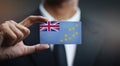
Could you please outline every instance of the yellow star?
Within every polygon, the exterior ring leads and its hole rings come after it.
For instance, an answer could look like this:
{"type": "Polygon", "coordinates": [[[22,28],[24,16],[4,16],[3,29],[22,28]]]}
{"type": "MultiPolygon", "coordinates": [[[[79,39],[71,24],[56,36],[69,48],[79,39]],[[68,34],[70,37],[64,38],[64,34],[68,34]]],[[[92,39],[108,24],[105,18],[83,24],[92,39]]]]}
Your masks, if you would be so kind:
{"type": "Polygon", "coordinates": [[[75,30],[74,26],[73,28],[72,26],[72,30],[75,30]]]}
{"type": "Polygon", "coordinates": [[[65,42],[62,40],[60,40],[60,42],[65,42]]]}
{"type": "Polygon", "coordinates": [[[66,34],[63,36],[67,37],[69,35],[66,34]]]}
{"type": "Polygon", "coordinates": [[[65,38],[63,39],[66,41],[69,39],[65,38]]]}
{"type": "Polygon", "coordinates": [[[77,35],[78,35],[78,32],[74,33],[77,35]]]}
{"type": "Polygon", "coordinates": [[[72,34],[72,37],[75,37],[75,34],[72,34]]]}
{"type": "Polygon", "coordinates": [[[80,25],[77,24],[74,26],[78,27],[80,25]]]}

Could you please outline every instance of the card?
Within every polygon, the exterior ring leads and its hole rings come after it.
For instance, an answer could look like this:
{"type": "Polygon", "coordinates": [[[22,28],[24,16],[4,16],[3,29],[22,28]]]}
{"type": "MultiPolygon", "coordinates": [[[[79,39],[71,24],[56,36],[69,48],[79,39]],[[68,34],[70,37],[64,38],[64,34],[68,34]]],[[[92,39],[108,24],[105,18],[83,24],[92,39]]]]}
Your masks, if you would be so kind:
{"type": "Polygon", "coordinates": [[[47,22],[43,22],[39,24],[40,29],[39,34],[40,40],[40,44],[81,44],[82,42],[82,24],[83,23],[79,22],[74,21],[76,22],[73,21],[49,21],[47,22]]]}

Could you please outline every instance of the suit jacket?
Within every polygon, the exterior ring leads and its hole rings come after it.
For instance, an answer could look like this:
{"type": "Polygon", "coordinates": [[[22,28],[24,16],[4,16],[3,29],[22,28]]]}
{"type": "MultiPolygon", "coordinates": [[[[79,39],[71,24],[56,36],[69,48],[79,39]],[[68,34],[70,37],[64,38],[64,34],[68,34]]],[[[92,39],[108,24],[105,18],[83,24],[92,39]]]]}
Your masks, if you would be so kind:
{"type": "MultiPolygon", "coordinates": [[[[112,22],[106,21],[102,19],[101,19],[99,12],[95,12],[93,8],[92,12],[91,10],[88,10],[84,9],[88,6],[81,6],[82,14],[82,45],[77,45],[76,56],[75,54],[74,64],[72,65],[77,66],[118,66],[120,65],[119,60],[120,59],[119,54],[120,56],[118,49],[115,48],[118,48],[118,42],[120,43],[118,39],[119,38],[120,38],[118,35],[119,35],[119,31],[113,29],[120,27],[118,26],[116,27],[117,24],[115,24],[112,22]],[[111,33],[111,29],[112,30],[117,34],[111,33]],[[117,37],[114,37],[115,35],[117,37]],[[114,36],[112,36],[113,34],[114,36]]],[[[53,53],[49,50],[51,49],[48,49],[41,52],[25,56],[14,59],[4,61],[0,63],[0,66],[56,66],[53,53]]],[[[26,39],[24,42],[28,45],[33,45],[39,43],[39,25],[37,24],[35,24],[30,27],[31,33],[26,39]]],[[[39,11],[40,10],[36,10],[33,14],[34,15],[41,15],[39,11]]]]}

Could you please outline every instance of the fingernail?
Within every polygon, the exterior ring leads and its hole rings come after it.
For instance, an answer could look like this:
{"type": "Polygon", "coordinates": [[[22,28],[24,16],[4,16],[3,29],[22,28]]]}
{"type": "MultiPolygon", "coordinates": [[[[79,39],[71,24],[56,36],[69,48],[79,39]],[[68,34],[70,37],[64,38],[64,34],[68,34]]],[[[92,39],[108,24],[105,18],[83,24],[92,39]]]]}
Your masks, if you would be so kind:
{"type": "Polygon", "coordinates": [[[49,48],[49,45],[47,44],[41,44],[39,45],[45,48],[49,48]]]}

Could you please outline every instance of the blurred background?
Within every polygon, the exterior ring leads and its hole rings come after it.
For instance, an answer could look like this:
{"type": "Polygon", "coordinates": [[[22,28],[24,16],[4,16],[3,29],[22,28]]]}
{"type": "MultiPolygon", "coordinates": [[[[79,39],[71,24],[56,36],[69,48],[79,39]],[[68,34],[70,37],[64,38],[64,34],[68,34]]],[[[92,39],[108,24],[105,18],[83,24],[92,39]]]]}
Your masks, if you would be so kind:
{"type": "Polygon", "coordinates": [[[40,2],[40,0],[0,0],[0,22],[5,22],[3,21],[12,19],[16,21],[18,21],[23,20],[20,18],[24,18],[31,14],[37,7],[38,9],[38,6],[40,2]]]}
{"type": "MultiPolygon", "coordinates": [[[[118,52],[120,53],[120,30],[119,31],[120,27],[120,5],[119,0],[79,0],[79,3],[82,14],[82,19],[86,20],[82,22],[87,22],[87,27],[88,25],[89,31],[90,31],[94,29],[96,31],[94,31],[90,33],[97,34],[100,30],[100,34],[104,39],[102,43],[103,44],[104,44],[102,48],[102,50],[100,50],[100,53],[102,53],[102,55],[98,55],[99,58],[104,57],[104,53],[105,53],[112,56],[107,57],[106,56],[103,60],[107,59],[105,58],[110,58],[113,56],[111,55],[116,55],[118,54],[114,54],[118,52]],[[93,27],[89,28],[90,26],[94,26],[93,27]]],[[[0,23],[1,23],[7,20],[11,20],[11,19],[16,21],[19,22],[30,15],[35,11],[36,11],[39,6],[40,0],[0,0],[0,23]]],[[[99,37],[95,36],[96,37],[92,37],[92,39],[88,39],[88,41],[82,41],[88,43],[93,43],[94,45],[94,41],[100,40],[99,39],[99,37]]],[[[83,30],[85,29],[83,26],[83,30]]],[[[92,36],[86,35],[90,37],[92,36]]],[[[97,43],[101,43],[99,42],[96,43],[97,46],[97,43]]],[[[104,61],[102,62],[106,62],[108,61],[104,61]]],[[[119,56],[120,56],[120,54],[118,55],[119,56]]],[[[94,46],[93,48],[95,48],[94,46]]]]}
{"type": "MultiPolygon", "coordinates": [[[[31,14],[31,13],[37,9],[41,0],[0,0],[0,22],[2,22],[6,20],[12,19],[18,21],[23,20],[18,18],[24,18],[31,14]]],[[[101,18],[103,21],[103,19],[107,19],[114,18],[115,21],[117,21],[116,18],[119,18],[120,14],[119,11],[120,13],[120,7],[119,9],[120,3],[119,5],[119,0],[108,0],[110,1],[106,0],[79,0],[80,6],[83,14],[86,15],[91,16],[92,14],[95,20],[96,18],[96,16],[101,18]]]]}

